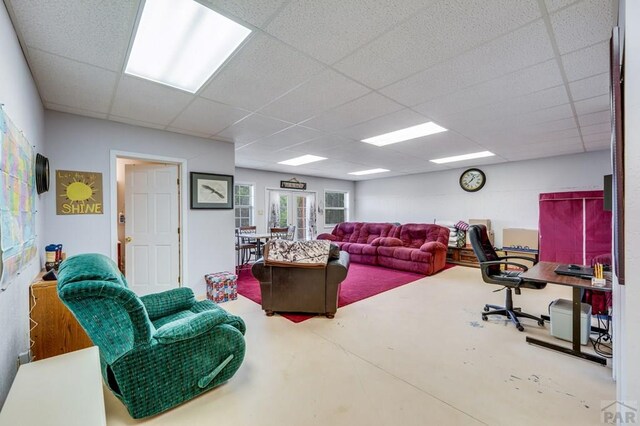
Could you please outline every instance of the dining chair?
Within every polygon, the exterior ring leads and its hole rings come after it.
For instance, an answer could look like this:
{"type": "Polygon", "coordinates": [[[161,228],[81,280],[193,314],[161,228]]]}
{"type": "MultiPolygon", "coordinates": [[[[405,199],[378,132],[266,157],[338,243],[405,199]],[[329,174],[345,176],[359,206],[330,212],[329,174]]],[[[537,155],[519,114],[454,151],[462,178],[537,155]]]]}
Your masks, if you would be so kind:
{"type": "Polygon", "coordinates": [[[289,238],[288,227],[272,227],[270,228],[270,232],[271,236],[270,239],[281,239],[288,240],[289,238]]]}
{"type": "Polygon", "coordinates": [[[245,226],[243,227],[236,228],[236,252],[237,256],[236,261],[236,266],[241,269],[248,264],[252,256],[257,260],[257,240],[243,237],[243,235],[252,234],[256,234],[256,226],[245,226]]]}

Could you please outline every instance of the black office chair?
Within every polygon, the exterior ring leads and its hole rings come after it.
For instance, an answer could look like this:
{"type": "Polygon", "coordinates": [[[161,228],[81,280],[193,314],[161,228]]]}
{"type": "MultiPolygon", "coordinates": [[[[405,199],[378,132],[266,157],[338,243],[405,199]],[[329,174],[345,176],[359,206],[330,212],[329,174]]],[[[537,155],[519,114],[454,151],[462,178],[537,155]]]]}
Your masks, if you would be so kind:
{"type": "Polygon", "coordinates": [[[524,330],[518,319],[522,317],[536,320],[541,327],[545,324],[543,319],[527,313],[521,312],[520,308],[513,308],[512,288],[517,295],[521,293],[520,288],[543,289],[547,283],[542,283],[527,281],[520,277],[520,274],[528,269],[525,265],[510,260],[519,259],[533,261],[535,264],[535,259],[524,256],[509,256],[501,257],[497,255],[488,237],[486,227],[482,225],[474,225],[469,228],[468,233],[474,252],[480,263],[483,280],[487,283],[502,285],[506,291],[506,298],[505,307],[501,306],[486,304],[481,318],[487,322],[487,315],[502,315],[508,317],[515,325],[520,332],[524,330]],[[516,267],[520,270],[512,270],[502,269],[508,267],[516,267]]]}

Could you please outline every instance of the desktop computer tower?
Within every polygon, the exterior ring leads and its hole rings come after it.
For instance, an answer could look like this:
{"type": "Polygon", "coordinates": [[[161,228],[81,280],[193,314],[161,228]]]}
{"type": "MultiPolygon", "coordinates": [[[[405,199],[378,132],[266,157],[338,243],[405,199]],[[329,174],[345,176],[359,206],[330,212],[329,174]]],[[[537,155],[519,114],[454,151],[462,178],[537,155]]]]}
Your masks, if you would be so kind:
{"type": "MultiPolygon", "coordinates": [[[[550,306],[550,315],[551,321],[550,330],[550,334],[555,337],[563,340],[572,341],[572,301],[564,299],[556,299],[550,306]]],[[[580,341],[582,345],[586,345],[590,336],[591,320],[591,307],[589,304],[581,303],[580,336],[580,341]]]]}

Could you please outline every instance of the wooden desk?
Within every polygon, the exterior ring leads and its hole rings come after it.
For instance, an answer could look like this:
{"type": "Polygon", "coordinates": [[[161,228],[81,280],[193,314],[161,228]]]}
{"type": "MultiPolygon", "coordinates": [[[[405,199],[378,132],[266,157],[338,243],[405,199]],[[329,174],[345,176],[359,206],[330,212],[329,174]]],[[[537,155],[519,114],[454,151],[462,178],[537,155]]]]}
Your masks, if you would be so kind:
{"type": "Polygon", "coordinates": [[[593,287],[590,280],[569,276],[556,274],[554,271],[559,264],[554,262],[540,262],[519,276],[527,280],[573,287],[572,307],[572,348],[568,348],[559,345],[533,338],[528,336],[526,339],[528,343],[559,351],[564,353],[606,365],[606,359],[602,357],[582,352],[581,350],[580,337],[581,293],[581,289],[586,289],[606,291],[612,291],[610,273],[607,279],[607,285],[604,287],[593,287]]]}
{"type": "Polygon", "coordinates": [[[93,346],[93,344],[73,315],[57,296],[57,281],[42,281],[40,276],[30,287],[30,295],[29,299],[30,315],[32,321],[31,337],[33,341],[32,354],[34,360],[39,360],[93,346]]]}
{"type": "Polygon", "coordinates": [[[97,346],[83,350],[22,365],[19,369],[0,414],[0,426],[29,426],[34,425],[69,426],[106,425],[106,420],[99,352],[97,346]]]}

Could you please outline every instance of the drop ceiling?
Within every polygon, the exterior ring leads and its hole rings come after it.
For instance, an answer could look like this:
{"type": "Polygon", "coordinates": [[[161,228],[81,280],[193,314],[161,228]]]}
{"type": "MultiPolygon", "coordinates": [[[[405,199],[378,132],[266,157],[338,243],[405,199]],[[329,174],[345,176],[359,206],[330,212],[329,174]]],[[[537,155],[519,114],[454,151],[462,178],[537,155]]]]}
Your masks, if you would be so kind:
{"type": "Polygon", "coordinates": [[[614,21],[614,0],[322,0],[199,0],[203,4],[253,30],[249,38],[195,95],[123,74],[142,1],[5,0],[45,108],[185,134],[235,144],[236,166],[294,174],[360,180],[609,149],[608,42],[614,21]],[[450,131],[384,147],[365,144],[359,140],[432,120],[450,131]],[[431,164],[431,159],[487,150],[494,152],[495,157],[443,165],[431,164]],[[329,160],[296,167],[281,165],[277,162],[305,154],[320,155],[329,160]],[[349,172],[382,167],[391,171],[380,175],[352,176],[349,172]]]}

